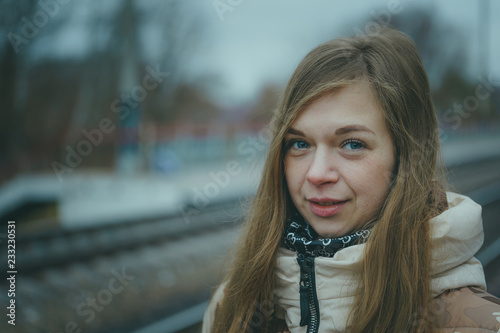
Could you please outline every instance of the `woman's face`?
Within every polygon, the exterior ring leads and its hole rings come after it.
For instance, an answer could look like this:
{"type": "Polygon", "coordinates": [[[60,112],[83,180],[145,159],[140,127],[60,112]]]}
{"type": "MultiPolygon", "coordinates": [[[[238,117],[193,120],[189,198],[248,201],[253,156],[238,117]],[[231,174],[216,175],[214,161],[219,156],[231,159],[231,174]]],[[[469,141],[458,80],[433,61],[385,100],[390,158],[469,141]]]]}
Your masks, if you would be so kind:
{"type": "Polygon", "coordinates": [[[339,89],[333,94],[323,96],[302,111],[292,125],[285,138],[286,142],[284,163],[287,183],[292,200],[298,210],[321,237],[340,237],[351,233],[362,226],[376,216],[388,193],[395,162],[395,153],[393,141],[385,122],[383,112],[368,83],[362,82],[339,89]]]}

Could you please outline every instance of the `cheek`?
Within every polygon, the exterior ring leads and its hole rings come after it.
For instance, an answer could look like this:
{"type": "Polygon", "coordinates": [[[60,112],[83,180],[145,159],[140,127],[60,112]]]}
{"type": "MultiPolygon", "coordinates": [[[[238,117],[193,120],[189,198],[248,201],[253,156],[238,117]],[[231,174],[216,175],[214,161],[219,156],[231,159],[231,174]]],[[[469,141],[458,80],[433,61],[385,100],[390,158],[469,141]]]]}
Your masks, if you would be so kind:
{"type": "Polygon", "coordinates": [[[374,174],[372,175],[376,183],[379,184],[379,187],[388,189],[391,183],[393,177],[394,167],[394,163],[391,161],[379,161],[378,163],[374,163],[374,174]]]}
{"type": "Polygon", "coordinates": [[[290,158],[285,158],[284,162],[285,176],[289,191],[292,196],[299,192],[303,177],[301,170],[301,166],[295,161],[292,162],[290,158]]]}
{"type": "Polygon", "coordinates": [[[364,161],[364,173],[367,177],[364,177],[365,187],[371,187],[368,191],[374,193],[377,197],[381,196],[385,198],[384,194],[386,194],[390,186],[394,174],[395,161],[394,150],[392,142],[388,141],[380,146],[385,147],[390,147],[390,149],[383,149],[377,150],[377,152],[370,156],[370,158],[364,161]]]}
{"type": "Polygon", "coordinates": [[[364,196],[365,205],[379,204],[385,197],[390,186],[392,167],[392,163],[385,161],[381,161],[377,159],[366,160],[360,168],[357,168],[355,173],[351,174],[351,184],[358,197],[364,196]]]}
{"type": "Polygon", "coordinates": [[[286,181],[289,189],[291,189],[293,186],[292,182],[295,177],[294,178],[293,172],[294,174],[294,169],[292,165],[290,163],[289,159],[285,157],[284,162],[284,169],[286,181]]]}

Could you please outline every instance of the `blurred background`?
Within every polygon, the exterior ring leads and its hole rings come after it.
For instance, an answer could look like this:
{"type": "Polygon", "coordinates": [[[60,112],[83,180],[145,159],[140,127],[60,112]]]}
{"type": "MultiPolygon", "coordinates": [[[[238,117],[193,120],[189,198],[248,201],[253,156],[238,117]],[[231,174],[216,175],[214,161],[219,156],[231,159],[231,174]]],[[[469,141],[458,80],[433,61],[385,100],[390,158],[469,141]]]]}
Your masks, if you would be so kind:
{"type": "MultiPolygon", "coordinates": [[[[417,42],[430,80],[450,182],[457,191],[465,193],[482,205],[486,241],[478,256],[485,268],[490,292],[500,297],[500,222],[500,39],[500,2],[487,0],[433,1],[392,0],[380,1],[218,0],[189,1],[171,0],[40,0],[0,0],[0,216],[3,272],[16,269],[16,327],[0,321],[1,332],[197,332],[210,294],[223,276],[247,206],[255,190],[267,142],[266,126],[290,75],[307,52],[320,43],[337,37],[370,33],[389,25],[408,33],[417,42]],[[14,267],[7,267],[8,221],[15,221],[16,261],[14,267]]],[[[9,285],[2,279],[0,301],[7,306],[9,285]]]]}

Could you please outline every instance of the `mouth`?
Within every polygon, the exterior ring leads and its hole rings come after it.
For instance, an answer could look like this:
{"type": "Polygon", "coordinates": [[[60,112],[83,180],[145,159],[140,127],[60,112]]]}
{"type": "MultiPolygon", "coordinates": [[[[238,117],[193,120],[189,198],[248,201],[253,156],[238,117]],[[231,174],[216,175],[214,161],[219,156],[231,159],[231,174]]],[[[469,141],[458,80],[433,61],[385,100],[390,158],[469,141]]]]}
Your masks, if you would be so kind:
{"type": "Polygon", "coordinates": [[[340,200],[325,198],[327,199],[319,199],[313,198],[308,200],[309,202],[309,207],[312,213],[318,216],[323,217],[329,217],[339,213],[348,201],[349,200],[340,200]]]}
{"type": "Polygon", "coordinates": [[[330,206],[345,202],[347,201],[329,201],[325,202],[309,201],[311,202],[318,205],[323,206],[330,206]]]}

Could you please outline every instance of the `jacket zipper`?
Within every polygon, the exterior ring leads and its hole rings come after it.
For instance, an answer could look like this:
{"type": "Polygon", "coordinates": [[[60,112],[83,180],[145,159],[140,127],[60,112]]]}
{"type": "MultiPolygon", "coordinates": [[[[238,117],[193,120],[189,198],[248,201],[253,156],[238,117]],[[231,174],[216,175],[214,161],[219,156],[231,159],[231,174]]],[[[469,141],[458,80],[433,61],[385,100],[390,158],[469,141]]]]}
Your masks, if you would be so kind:
{"type": "Polygon", "coordinates": [[[310,256],[305,256],[299,253],[297,259],[300,269],[300,295],[301,317],[300,326],[304,326],[307,325],[307,333],[317,333],[319,328],[320,319],[319,314],[319,306],[317,297],[315,280],[314,257],[310,256]]]}

